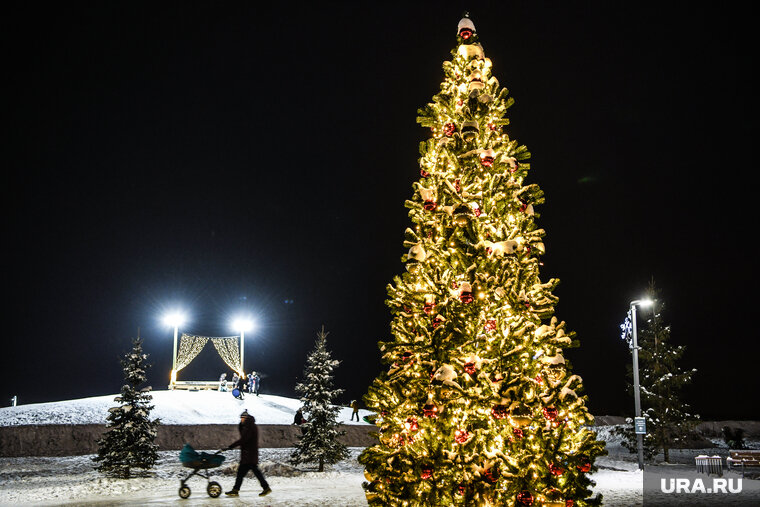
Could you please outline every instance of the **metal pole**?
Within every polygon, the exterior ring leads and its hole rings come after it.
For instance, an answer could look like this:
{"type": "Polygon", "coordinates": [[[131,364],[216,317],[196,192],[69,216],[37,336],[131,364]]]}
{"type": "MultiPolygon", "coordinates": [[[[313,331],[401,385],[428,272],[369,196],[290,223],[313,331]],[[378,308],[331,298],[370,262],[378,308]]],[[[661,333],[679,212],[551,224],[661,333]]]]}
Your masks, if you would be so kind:
{"type": "Polygon", "coordinates": [[[240,356],[240,372],[242,376],[244,373],[244,332],[245,331],[241,330],[241,335],[240,356]]]}
{"type": "MultiPolygon", "coordinates": [[[[635,412],[635,417],[641,417],[641,409],[640,394],[639,377],[638,354],[637,333],[636,310],[636,306],[634,302],[631,305],[632,320],[633,370],[634,390],[635,412]]],[[[637,442],[638,462],[639,469],[643,470],[644,466],[643,451],[643,435],[637,432],[636,437],[637,442]]]]}
{"type": "Polygon", "coordinates": [[[176,325],[174,328],[174,333],[173,356],[173,365],[171,375],[171,382],[172,386],[176,383],[176,375],[177,353],[177,348],[178,328],[176,325]]]}

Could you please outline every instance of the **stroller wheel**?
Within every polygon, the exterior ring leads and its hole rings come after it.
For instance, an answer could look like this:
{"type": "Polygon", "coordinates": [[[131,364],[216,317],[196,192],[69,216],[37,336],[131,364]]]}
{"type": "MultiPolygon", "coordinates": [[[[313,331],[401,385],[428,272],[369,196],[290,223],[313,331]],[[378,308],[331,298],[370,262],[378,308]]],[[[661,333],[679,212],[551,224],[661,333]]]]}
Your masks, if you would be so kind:
{"type": "Polygon", "coordinates": [[[179,489],[179,496],[184,499],[188,498],[191,494],[191,491],[189,487],[185,485],[182,485],[179,489]]]}
{"type": "Polygon", "coordinates": [[[208,483],[207,490],[208,495],[213,498],[216,498],[220,496],[222,492],[222,488],[220,484],[214,481],[212,481],[208,483]]]}

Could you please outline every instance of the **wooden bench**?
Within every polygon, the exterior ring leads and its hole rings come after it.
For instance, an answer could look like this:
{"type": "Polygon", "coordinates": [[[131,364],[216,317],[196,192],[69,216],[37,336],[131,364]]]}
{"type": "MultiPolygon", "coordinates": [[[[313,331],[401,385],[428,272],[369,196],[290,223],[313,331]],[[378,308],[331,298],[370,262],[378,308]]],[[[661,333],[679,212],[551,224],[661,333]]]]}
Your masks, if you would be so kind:
{"type": "Polygon", "coordinates": [[[173,385],[169,384],[168,389],[173,390],[190,390],[194,391],[199,390],[219,390],[220,382],[218,381],[176,381],[173,385]]]}
{"type": "Polygon", "coordinates": [[[726,458],[727,468],[730,470],[732,466],[737,467],[741,467],[742,471],[742,477],[744,477],[746,468],[760,468],[760,450],[729,450],[729,457],[726,458]]]}

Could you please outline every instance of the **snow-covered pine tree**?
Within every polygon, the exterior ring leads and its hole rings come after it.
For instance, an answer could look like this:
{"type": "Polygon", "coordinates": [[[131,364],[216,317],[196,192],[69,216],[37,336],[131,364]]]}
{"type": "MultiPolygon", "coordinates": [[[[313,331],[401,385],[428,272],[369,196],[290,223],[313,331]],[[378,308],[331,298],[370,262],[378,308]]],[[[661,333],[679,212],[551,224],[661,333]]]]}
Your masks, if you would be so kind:
{"type": "Polygon", "coordinates": [[[143,353],[142,341],[139,337],[133,341],[133,349],[123,357],[121,363],[123,368],[125,381],[119,396],[114,399],[120,405],[110,409],[107,419],[106,432],[98,442],[98,455],[92,459],[100,463],[96,469],[107,476],[128,478],[133,475],[132,469],[137,468],[146,470],[152,468],[157,459],[158,446],[154,443],[160,419],[150,420],[150,412],[154,407],[148,403],[153,398],[150,394],[151,387],[139,388],[146,380],[146,371],[150,366],[146,361],[148,356],[143,353]]]}
{"type": "MultiPolygon", "coordinates": [[[[670,326],[665,324],[663,318],[666,307],[660,291],[652,280],[647,290],[647,297],[655,302],[651,317],[643,322],[638,332],[640,380],[640,387],[642,407],[642,416],[646,418],[647,433],[644,438],[644,456],[649,461],[662,451],[664,461],[669,463],[669,449],[681,447],[692,431],[700,415],[692,414],[689,405],[683,400],[682,388],[691,382],[696,369],[684,370],[678,365],[687,347],[674,345],[670,341],[670,326]]],[[[624,437],[622,444],[633,453],[637,452],[636,437],[633,430],[633,425],[629,425],[619,431],[624,437]]],[[[629,366],[629,377],[632,377],[632,370],[629,366]]]]}
{"type": "Polygon", "coordinates": [[[320,472],[324,471],[324,464],[333,464],[349,456],[346,446],[338,441],[338,437],[346,433],[339,429],[340,424],[336,418],[340,408],[332,405],[333,399],[344,391],[333,387],[334,370],[341,362],[333,359],[326,347],[326,333],[323,326],[317,337],[315,348],[308,356],[304,374],[304,381],[297,384],[295,388],[304,406],[304,415],[307,421],[303,426],[304,432],[291,456],[291,462],[296,465],[302,463],[318,463],[320,472]]]}

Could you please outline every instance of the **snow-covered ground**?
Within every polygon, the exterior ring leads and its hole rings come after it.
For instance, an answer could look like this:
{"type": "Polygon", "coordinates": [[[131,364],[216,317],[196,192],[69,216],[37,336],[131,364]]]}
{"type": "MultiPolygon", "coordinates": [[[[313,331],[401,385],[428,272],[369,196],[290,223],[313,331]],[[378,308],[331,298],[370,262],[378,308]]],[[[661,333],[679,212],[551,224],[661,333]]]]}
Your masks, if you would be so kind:
{"type": "MultiPolygon", "coordinates": [[[[195,476],[186,483],[193,490],[189,499],[181,501],[178,496],[180,478],[187,476],[192,470],[181,466],[177,451],[160,452],[160,461],[148,477],[129,479],[106,479],[93,469],[92,455],[86,456],[51,458],[0,458],[0,505],[166,505],[180,502],[184,505],[213,505],[320,506],[349,507],[367,505],[361,485],[364,480],[363,469],[356,459],[362,448],[351,448],[351,457],[320,473],[307,466],[292,467],[287,463],[291,448],[263,449],[260,454],[261,468],[274,492],[265,498],[258,498],[259,486],[251,474],[244,482],[240,497],[236,499],[227,498],[211,499],[206,492],[206,480],[195,476]]],[[[595,490],[605,496],[605,505],[632,507],[642,505],[642,474],[636,468],[635,463],[604,458],[599,463],[603,468],[592,477],[598,482],[595,490]]],[[[220,467],[212,470],[212,479],[220,483],[225,490],[230,489],[234,481],[233,466],[238,457],[238,451],[227,451],[227,461],[220,467]]]]}
{"type": "MultiPolygon", "coordinates": [[[[364,480],[363,469],[356,459],[362,448],[351,448],[351,457],[320,473],[307,466],[292,467],[287,461],[292,448],[261,449],[261,467],[274,492],[265,498],[258,498],[259,486],[251,475],[245,480],[240,498],[210,498],[206,493],[206,480],[195,476],[187,482],[193,493],[188,500],[179,500],[178,493],[180,480],[192,471],[179,463],[179,451],[162,451],[156,467],[145,476],[128,480],[105,478],[94,470],[93,456],[0,458],[0,505],[167,505],[171,504],[196,505],[324,506],[347,507],[367,505],[361,485],[364,480]]],[[[165,424],[228,424],[236,422],[243,407],[254,414],[259,424],[290,424],[300,402],[296,399],[267,395],[236,400],[228,393],[209,392],[159,391],[154,393],[154,416],[162,419],[165,424]]],[[[623,448],[608,427],[599,427],[598,436],[606,441],[609,455],[596,460],[599,470],[591,476],[596,483],[594,492],[603,494],[605,506],[634,507],[643,505],[643,474],[637,468],[634,457],[623,448]]],[[[103,423],[108,408],[114,406],[113,395],[69,401],[0,408],[0,425],[43,424],[80,424],[103,423]]],[[[733,498],[699,495],[682,495],[678,498],[664,497],[669,502],[656,505],[703,505],[736,505],[733,498]]],[[[724,449],[683,451],[684,464],[655,467],[663,476],[674,477],[694,470],[692,453],[726,453],[724,449]]],[[[209,470],[226,491],[234,482],[234,467],[240,451],[225,451],[227,459],[222,466],[209,470]]],[[[760,505],[760,481],[746,479],[741,501],[748,501],[747,505],[760,505]]],[[[351,409],[344,408],[339,419],[349,425],[351,409]]],[[[735,478],[735,473],[725,476],[735,478]]]]}
{"type": "MultiPolygon", "coordinates": [[[[162,390],[152,392],[154,408],[151,413],[151,418],[160,418],[163,424],[172,425],[183,424],[187,425],[204,424],[236,424],[243,409],[254,415],[258,424],[291,424],[296,410],[302,405],[298,399],[263,394],[259,396],[246,395],[243,400],[235,399],[230,392],[206,391],[162,390]]],[[[0,408],[0,426],[56,424],[104,424],[108,413],[108,409],[117,405],[114,401],[115,395],[102,396],[55,402],[31,404],[0,408]]],[[[347,424],[367,424],[350,421],[352,410],[344,406],[339,415],[339,420],[347,424]]],[[[359,410],[362,417],[370,413],[365,410],[359,410]]]]}

